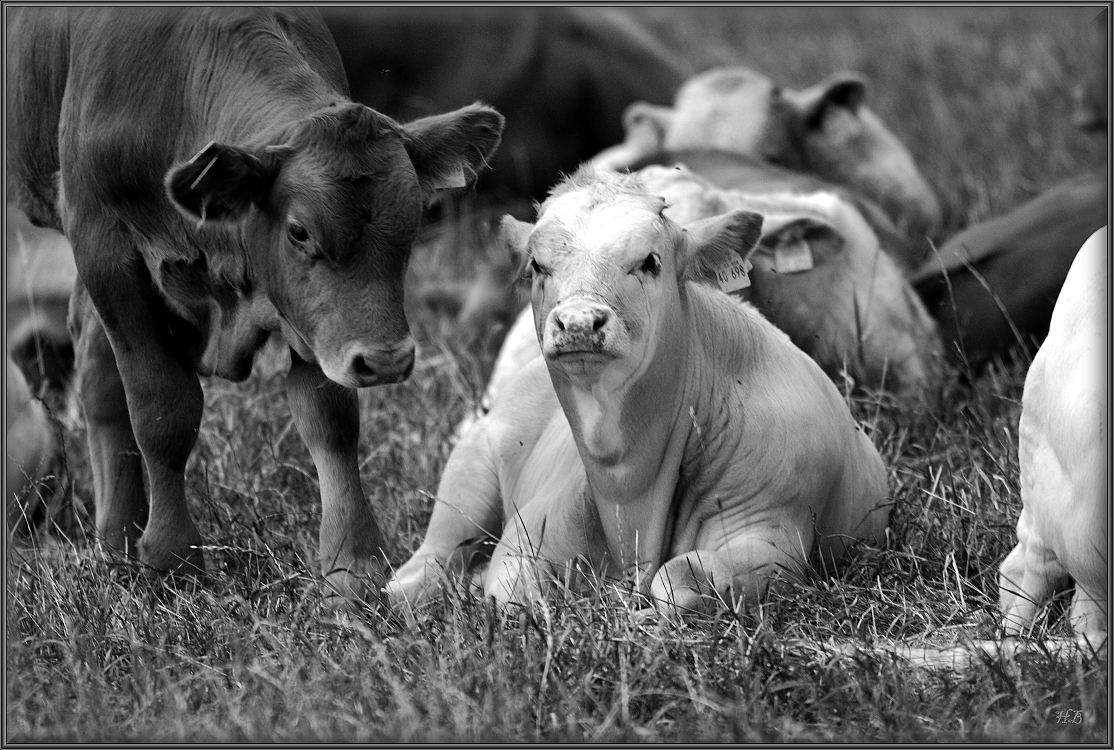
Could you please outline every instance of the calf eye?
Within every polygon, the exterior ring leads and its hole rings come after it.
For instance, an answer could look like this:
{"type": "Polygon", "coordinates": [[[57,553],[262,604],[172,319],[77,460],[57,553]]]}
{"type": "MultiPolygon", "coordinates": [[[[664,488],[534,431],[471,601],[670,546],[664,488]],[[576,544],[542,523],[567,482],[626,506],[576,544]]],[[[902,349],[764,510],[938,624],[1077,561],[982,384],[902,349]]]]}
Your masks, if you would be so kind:
{"type": "Polygon", "coordinates": [[[292,242],[296,244],[303,244],[309,240],[309,234],[305,227],[296,221],[290,221],[288,224],[288,235],[292,242]]]}
{"type": "Polygon", "coordinates": [[[660,258],[654,253],[650,253],[645,259],[640,267],[640,271],[644,272],[656,277],[661,272],[661,265],[660,258]]]}
{"type": "Polygon", "coordinates": [[[545,270],[534,258],[530,258],[529,267],[531,271],[534,275],[545,275],[545,270]]]}

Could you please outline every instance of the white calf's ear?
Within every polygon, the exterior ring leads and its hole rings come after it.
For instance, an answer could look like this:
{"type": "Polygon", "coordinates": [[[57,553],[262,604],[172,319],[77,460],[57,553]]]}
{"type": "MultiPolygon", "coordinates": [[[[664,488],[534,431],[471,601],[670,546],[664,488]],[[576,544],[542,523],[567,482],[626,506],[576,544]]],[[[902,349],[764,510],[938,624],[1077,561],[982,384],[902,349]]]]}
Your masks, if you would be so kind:
{"type": "Polygon", "coordinates": [[[715,281],[717,271],[738,261],[746,261],[757,245],[761,235],[763,217],[759,214],[741,208],[730,212],[699,220],[685,226],[683,231],[685,239],[681,261],[678,265],[679,279],[684,280],[715,281]]]}
{"type": "Polygon", "coordinates": [[[530,233],[534,228],[534,224],[520,221],[508,214],[503,216],[500,222],[496,238],[496,242],[503,247],[520,266],[526,262],[527,252],[526,245],[530,233]]]}

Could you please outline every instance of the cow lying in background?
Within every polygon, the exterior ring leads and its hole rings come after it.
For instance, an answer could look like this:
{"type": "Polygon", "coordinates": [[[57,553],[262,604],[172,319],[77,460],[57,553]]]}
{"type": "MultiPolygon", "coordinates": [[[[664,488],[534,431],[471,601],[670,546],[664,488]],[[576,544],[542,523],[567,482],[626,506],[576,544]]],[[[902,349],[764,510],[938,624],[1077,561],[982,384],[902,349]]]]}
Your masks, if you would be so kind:
{"type": "Polygon", "coordinates": [[[5,504],[7,527],[9,531],[29,524],[36,502],[30,500],[50,466],[56,454],[56,443],[52,425],[41,401],[33,397],[27,381],[10,356],[6,356],[5,421],[6,426],[5,461],[5,504]]]}
{"type": "Polygon", "coordinates": [[[77,274],[69,241],[57,231],[33,226],[22,211],[8,205],[6,210],[5,245],[6,267],[6,313],[7,351],[27,378],[31,392],[39,395],[48,390],[64,391],[72,379],[73,347],[67,325],[69,302],[77,274]]]}
{"type": "Polygon", "coordinates": [[[1108,407],[1109,375],[1107,370],[1108,330],[1108,233],[1104,227],[1086,240],[1072,264],[1052,314],[1049,332],[1033,361],[1025,381],[1019,430],[1020,487],[1023,507],[1017,526],[1018,543],[1000,567],[1000,601],[1007,634],[1022,634],[1031,626],[1039,606],[1075,581],[1070,620],[1075,632],[1092,636],[1095,644],[1106,637],[1109,549],[1107,520],[1109,511],[1108,463],[1109,459],[1108,407]]]}
{"type": "MultiPolygon", "coordinates": [[[[646,191],[665,200],[665,215],[680,226],[735,210],[748,210],[764,216],[760,241],[750,258],[749,285],[738,291],[817,363],[838,384],[846,374],[858,385],[890,391],[905,403],[933,403],[942,379],[942,352],[935,325],[893,261],[881,250],[879,240],[854,204],[831,190],[803,190],[794,182],[777,183],[772,191],[721,190],[685,166],[649,166],[637,172],[646,191]]],[[[507,334],[488,383],[479,416],[491,405],[516,371],[541,353],[528,306],[507,334]]],[[[719,156],[720,166],[729,165],[734,156],[719,156]]],[[[472,419],[468,419],[457,432],[461,435],[472,419]]],[[[752,165],[748,162],[742,165],[748,173],[752,165]]]]}
{"type": "Polygon", "coordinates": [[[867,96],[867,79],[856,73],[838,73],[807,89],[795,91],[778,86],[766,76],[743,67],[713,68],[689,79],[677,92],[672,108],[636,102],[624,114],[626,141],[593,157],[592,164],[611,169],[628,169],[669,152],[709,149],[756,158],[760,161],[807,174],[848,189],[878,204],[893,221],[901,234],[913,240],[896,260],[909,270],[920,266],[930,246],[923,239],[937,235],[943,216],[936,196],[904,145],[864,103],[867,96]]]}
{"type": "Polygon", "coordinates": [[[357,461],[358,412],[355,388],[404,380],[412,370],[414,351],[402,306],[402,274],[425,207],[441,188],[468,185],[499,143],[503,118],[489,107],[476,105],[404,125],[349,99],[344,73],[328,31],[314,12],[295,8],[24,8],[8,25],[8,141],[9,195],[34,223],[62,231],[70,239],[79,276],[71,305],[78,375],[93,469],[98,535],[158,571],[203,569],[201,538],[187,507],[183,472],[197,436],[203,403],[199,372],[239,380],[249,375],[254,354],[272,332],[280,332],[292,351],[287,393],[294,419],[318,470],[323,505],[319,554],[328,582],[342,595],[362,597],[382,569],[381,534],[360,485],[357,461]]]}
{"type": "Polygon", "coordinates": [[[505,240],[530,257],[534,319],[543,354],[519,371],[483,418],[459,442],[447,462],[426,539],[386,587],[393,600],[419,601],[428,595],[454,550],[475,537],[500,536],[483,587],[496,601],[525,603],[545,596],[547,581],[566,564],[583,557],[603,576],[633,572],[640,588],[665,610],[753,605],[778,577],[796,575],[810,559],[827,568],[857,540],[882,541],[888,522],[886,473],[879,455],[824,372],[756,311],[708,284],[722,274],[730,281],[760,238],[761,216],[740,209],[681,227],[665,214],[666,202],[643,186],[642,178],[586,168],[555,189],[540,210],[536,226],[504,219],[505,240]]]}
{"type": "MultiPolygon", "coordinates": [[[[668,108],[644,102],[633,103],[623,115],[624,141],[593,156],[590,162],[601,168],[635,171],[649,164],[685,164],[720,187],[751,192],[804,191],[836,192],[864,216],[886,251],[905,274],[920,266],[930,247],[923,237],[938,233],[941,217],[937,199],[906,148],[864,104],[867,91],[865,80],[857,74],[841,73],[801,92],[782,89],[766,77],[745,68],[716,68],[689,79],[676,94],[676,105],[668,108]]],[[[494,272],[479,275],[474,289],[458,283],[430,285],[429,296],[440,308],[480,311],[458,318],[458,329],[470,340],[482,339],[487,332],[475,327],[493,320],[504,321],[521,309],[521,301],[513,286],[515,279],[500,259],[489,263],[494,272]]]]}
{"type": "Polygon", "coordinates": [[[1094,232],[1107,223],[1110,205],[1106,172],[1077,177],[1058,184],[1005,215],[970,226],[951,238],[910,279],[938,322],[948,358],[977,371],[995,357],[1004,355],[1016,344],[1030,349],[1046,335],[1053,309],[1065,277],[1079,247],[1094,232]]]}
{"type": "Polygon", "coordinates": [[[534,215],[531,200],[543,200],[549,188],[591,156],[623,139],[622,112],[635,100],[666,104],[691,71],[685,62],[669,54],[665,46],[633,18],[615,9],[576,7],[321,7],[321,13],[337,44],[353,98],[397,119],[412,119],[483,100],[507,117],[503,144],[477,182],[479,198],[500,208],[495,218],[509,211],[524,218],[534,215]]]}

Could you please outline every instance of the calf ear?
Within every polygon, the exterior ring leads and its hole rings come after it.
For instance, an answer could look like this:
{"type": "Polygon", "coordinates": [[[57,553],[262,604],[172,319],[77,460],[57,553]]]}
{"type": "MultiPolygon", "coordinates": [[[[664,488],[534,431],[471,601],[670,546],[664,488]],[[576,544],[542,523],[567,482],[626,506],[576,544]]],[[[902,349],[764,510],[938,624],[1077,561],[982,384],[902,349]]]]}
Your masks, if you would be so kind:
{"type": "Polygon", "coordinates": [[[244,217],[252,205],[261,201],[269,191],[274,178],[273,172],[257,157],[244,149],[215,142],[211,142],[189,160],[174,166],[168,171],[165,181],[167,193],[174,205],[187,216],[199,222],[212,221],[235,221],[244,217]]]}
{"type": "Polygon", "coordinates": [[[797,93],[793,98],[804,123],[811,128],[817,127],[823,120],[824,115],[829,107],[837,106],[856,113],[866,100],[869,89],[868,79],[860,73],[844,71],[833,74],[818,84],[797,93]]]}
{"type": "Polygon", "coordinates": [[[831,223],[812,216],[787,216],[768,217],[763,227],[764,231],[759,244],[759,251],[775,272],[787,272],[778,266],[786,261],[777,257],[779,253],[786,257],[790,254],[796,255],[807,254],[809,265],[818,266],[827,262],[844,249],[846,243],[843,234],[831,223]]]}
{"type": "Polygon", "coordinates": [[[737,210],[696,221],[684,227],[684,254],[678,266],[679,279],[684,280],[714,281],[720,268],[739,259],[747,259],[755,248],[760,238],[763,221],[762,215],[738,208],[737,210]]]}
{"type": "Polygon", "coordinates": [[[437,190],[465,187],[474,183],[480,169],[488,166],[488,161],[499,145],[505,122],[504,117],[493,108],[476,103],[451,112],[420,119],[403,126],[406,147],[416,171],[426,204],[431,204],[437,199],[437,190]]]}
{"type": "Polygon", "coordinates": [[[508,214],[504,216],[500,222],[496,238],[496,243],[505,249],[519,267],[518,278],[522,278],[528,258],[527,243],[529,235],[534,228],[534,224],[520,221],[508,214]]]}

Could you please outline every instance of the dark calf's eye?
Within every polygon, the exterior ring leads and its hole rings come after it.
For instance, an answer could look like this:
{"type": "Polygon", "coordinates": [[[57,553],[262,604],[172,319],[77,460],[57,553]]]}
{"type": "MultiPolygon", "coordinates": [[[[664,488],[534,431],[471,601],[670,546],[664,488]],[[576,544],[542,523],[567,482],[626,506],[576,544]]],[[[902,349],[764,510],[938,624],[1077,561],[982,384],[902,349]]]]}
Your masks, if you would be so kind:
{"type": "Polygon", "coordinates": [[[305,227],[299,223],[292,221],[288,223],[288,235],[293,242],[297,244],[303,244],[309,240],[309,234],[305,227]]]}
{"type": "Polygon", "coordinates": [[[529,268],[533,275],[541,275],[545,273],[544,269],[540,266],[535,259],[531,258],[529,264],[529,268]]]}
{"type": "Polygon", "coordinates": [[[661,265],[660,258],[655,254],[651,252],[646,258],[642,264],[640,270],[653,276],[657,276],[661,270],[661,265]]]}

